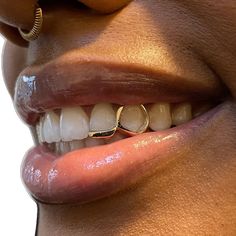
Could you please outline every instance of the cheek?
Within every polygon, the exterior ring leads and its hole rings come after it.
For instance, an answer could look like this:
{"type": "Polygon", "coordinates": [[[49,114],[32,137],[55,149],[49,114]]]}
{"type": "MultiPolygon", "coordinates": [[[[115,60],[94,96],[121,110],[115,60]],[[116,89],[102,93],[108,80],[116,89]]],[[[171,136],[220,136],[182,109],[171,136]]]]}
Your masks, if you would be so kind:
{"type": "Polygon", "coordinates": [[[8,90],[12,97],[14,94],[14,89],[16,80],[19,74],[26,65],[26,57],[27,49],[15,45],[7,41],[5,44],[3,51],[2,58],[2,62],[3,76],[8,90]]]}

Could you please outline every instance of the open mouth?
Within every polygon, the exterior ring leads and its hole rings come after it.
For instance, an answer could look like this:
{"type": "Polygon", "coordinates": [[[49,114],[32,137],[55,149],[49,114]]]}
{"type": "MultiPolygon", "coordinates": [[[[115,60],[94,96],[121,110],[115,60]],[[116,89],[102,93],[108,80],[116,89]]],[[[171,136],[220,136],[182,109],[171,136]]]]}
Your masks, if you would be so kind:
{"type": "Polygon", "coordinates": [[[132,105],[120,106],[107,103],[100,103],[93,106],[85,107],[73,107],[47,111],[44,115],[41,116],[40,120],[36,126],[36,136],[35,138],[40,145],[44,145],[46,147],[52,152],[60,156],[72,151],[90,147],[99,146],[112,143],[120,140],[147,132],[160,131],[167,130],[180,125],[184,124],[201,115],[214,107],[213,103],[203,103],[196,105],[196,103],[194,109],[192,104],[187,102],[178,104],[171,104],[162,102],[162,103],[149,104],[145,105],[132,105]]]}
{"type": "Polygon", "coordinates": [[[156,170],[187,152],[197,137],[207,132],[227,106],[225,87],[217,80],[204,83],[200,81],[177,80],[169,75],[159,74],[143,69],[114,65],[110,66],[103,62],[96,62],[90,63],[74,58],[73,63],[67,63],[63,57],[40,67],[34,67],[28,68],[21,73],[16,84],[15,101],[16,108],[21,117],[33,130],[36,146],[27,153],[22,165],[22,178],[31,195],[39,201],[58,204],[71,203],[82,203],[96,200],[113,194],[130,186],[146,176],[153,174],[156,170]],[[78,81],[78,73],[81,79],[78,81]]]}

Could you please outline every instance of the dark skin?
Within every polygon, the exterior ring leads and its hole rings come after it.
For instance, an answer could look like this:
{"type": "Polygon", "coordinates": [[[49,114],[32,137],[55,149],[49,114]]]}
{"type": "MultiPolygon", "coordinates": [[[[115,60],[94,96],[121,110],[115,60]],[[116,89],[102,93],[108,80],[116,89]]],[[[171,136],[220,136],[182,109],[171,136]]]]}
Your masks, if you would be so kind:
{"type": "Polygon", "coordinates": [[[3,57],[3,67],[5,80],[9,91],[13,97],[15,83],[17,76],[25,66],[33,64],[42,64],[70,50],[86,55],[102,55],[121,59],[127,63],[142,63],[153,64],[157,67],[176,73],[187,75],[191,79],[202,78],[206,80],[210,75],[209,66],[229,92],[230,98],[223,114],[217,118],[216,127],[211,133],[207,133],[200,137],[196,137],[197,141],[189,151],[182,154],[180,158],[160,170],[152,176],[142,181],[132,188],[116,195],[89,204],[68,206],[48,205],[39,203],[38,235],[166,235],[236,235],[236,100],[236,2],[232,0],[171,1],[151,0],[136,0],[132,1],[120,0],[82,0],[90,9],[76,7],[67,3],[61,5],[56,2],[50,7],[45,3],[44,10],[44,26],[39,38],[28,45],[17,33],[16,27],[30,29],[33,21],[33,0],[22,0],[20,5],[16,0],[0,1],[0,15],[2,34],[8,38],[3,57]]]}

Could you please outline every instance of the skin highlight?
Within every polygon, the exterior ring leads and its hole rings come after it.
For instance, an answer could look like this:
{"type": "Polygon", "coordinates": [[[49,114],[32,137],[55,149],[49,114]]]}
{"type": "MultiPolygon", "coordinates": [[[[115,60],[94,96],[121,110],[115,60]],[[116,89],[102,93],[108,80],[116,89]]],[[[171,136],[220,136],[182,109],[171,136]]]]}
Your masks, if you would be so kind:
{"type": "Polygon", "coordinates": [[[215,128],[209,133],[196,137],[197,142],[187,147],[183,153],[179,153],[180,158],[160,168],[151,176],[138,183],[131,188],[105,199],[82,205],[50,205],[39,203],[38,235],[138,235],[205,235],[235,235],[236,231],[236,119],[236,29],[236,4],[234,0],[180,1],[140,0],[129,1],[121,0],[108,1],[104,0],[82,0],[88,8],[80,8],[62,1],[43,4],[44,14],[44,26],[39,38],[28,45],[15,33],[9,33],[12,28],[20,26],[29,29],[32,24],[32,2],[28,0],[22,1],[22,11],[17,12],[17,0],[11,0],[11,4],[0,3],[1,24],[9,30],[3,30],[3,34],[11,40],[6,43],[3,58],[3,70],[7,88],[13,98],[16,77],[27,65],[39,65],[47,62],[69,51],[85,57],[89,56],[104,57],[109,60],[115,60],[119,59],[128,64],[148,65],[173,74],[184,75],[192,80],[199,79],[207,80],[211,78],[221,81],[231,95],[229,102],[225,105],[224,112],[216,116],[215,128]]]}

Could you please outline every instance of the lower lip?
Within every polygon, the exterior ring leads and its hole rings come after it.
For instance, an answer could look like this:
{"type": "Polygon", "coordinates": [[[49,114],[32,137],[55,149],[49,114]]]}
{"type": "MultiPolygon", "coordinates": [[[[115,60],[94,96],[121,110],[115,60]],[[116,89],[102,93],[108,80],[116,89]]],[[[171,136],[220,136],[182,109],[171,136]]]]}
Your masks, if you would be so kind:
{"type": "Polygon", "coordinates": [[[110,195],[129,187],[141,179],[153,173],[167,164],[171,161],[183,155],[196,138],[196,135],[200,135],[207,131],[209,125],[223,108],[223,103],[217,107],[197,118],[181,126],[164,131],[146,133],[119,141],[112,144],[90,148],[86,148],[68,153],[60,157],[57,157],[48,151],[42,146],[35,147],[28,151],[22,165],[21,173],[23,181],[32,196],[38,201],[51,204],[84,203],[93,201],[110,195]]]}

